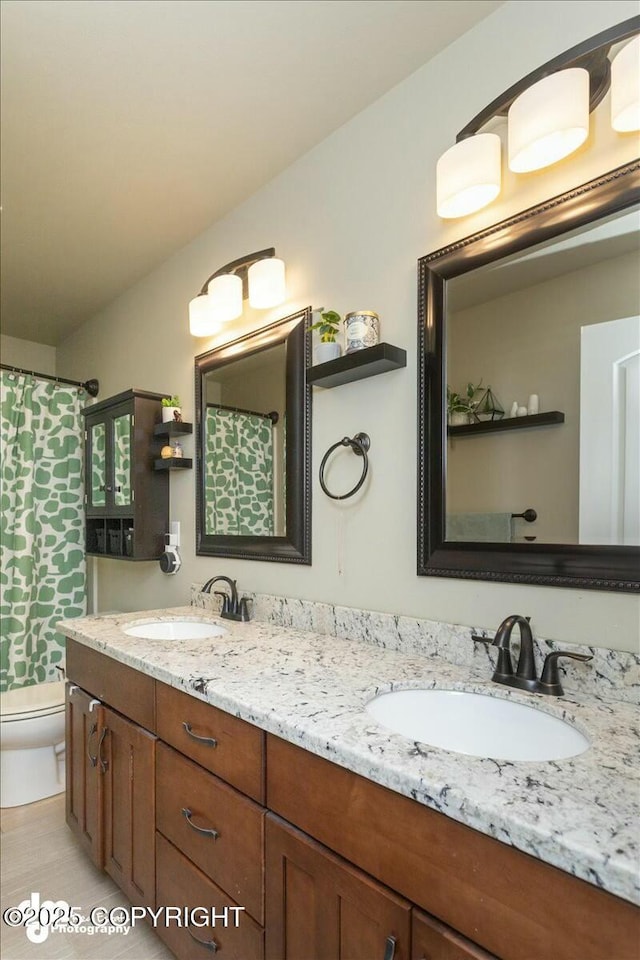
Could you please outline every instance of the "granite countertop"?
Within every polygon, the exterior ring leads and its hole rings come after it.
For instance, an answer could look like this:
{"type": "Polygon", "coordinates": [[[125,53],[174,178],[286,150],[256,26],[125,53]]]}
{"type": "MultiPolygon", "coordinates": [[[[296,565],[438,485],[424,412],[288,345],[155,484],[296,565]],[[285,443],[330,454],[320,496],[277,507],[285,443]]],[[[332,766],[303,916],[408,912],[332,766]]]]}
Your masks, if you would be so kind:
{"type": "Polygon", "coordinates": [[[429,807],[625,899],[640,904],[639,837],[640,791],[637,759],[640,736],[637,708],[631,704],[598,698],[544,697],[497,686],[476,670],[352,640],[259,622],[235,623],[190,606],[62,621],[57,627],[63,634],[429,807]],[[433,686],[468,689],[532,705],[569,721],[589,737],[593,746],[582,755],[569,759],[543,762],[514,762],[470,757],[414,742],[380,727],[364,710],[365,703],[380,691],[433,686]],[[227,631],[225,635],[205,640],[179,641],[147,640],[126,636],[122,627],[155,619],[175,618],[214,621],[227,631]]]}

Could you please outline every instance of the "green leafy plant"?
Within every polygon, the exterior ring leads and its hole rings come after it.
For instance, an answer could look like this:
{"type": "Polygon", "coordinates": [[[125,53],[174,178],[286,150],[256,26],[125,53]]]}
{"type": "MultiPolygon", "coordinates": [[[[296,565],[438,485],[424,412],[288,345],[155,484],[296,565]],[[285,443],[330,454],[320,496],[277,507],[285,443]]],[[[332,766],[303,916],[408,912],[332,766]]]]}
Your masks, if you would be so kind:
{"type": "Polygon", "coordinates": [[[467,385],[466,391],[463,394],[455,392],[447,385],[447,410],[449,414],[454,413],[463,413],[470,414],[474,413],[480,399],[478,395],[481,389],[482,384],[482,380],[476,385],[470,382],[467,385]]]}
{"type": "Polygon", "coordinates": [[[335,311],[331,310],[326,312],[321,312],[321,320],[311,326],[309,330],[318,330],[320,337],[321,343],[332,343],[336,342],[336,338],[339,331],[341,320],[341,316],[335,311]]]}
{"type": "Polygon", "coordinates": [[[179,396],[173,395],[174,396],[166,397],[162,398],[161,403],[163,407],[173,407],[180,408],[181,404],[179,396]]]}

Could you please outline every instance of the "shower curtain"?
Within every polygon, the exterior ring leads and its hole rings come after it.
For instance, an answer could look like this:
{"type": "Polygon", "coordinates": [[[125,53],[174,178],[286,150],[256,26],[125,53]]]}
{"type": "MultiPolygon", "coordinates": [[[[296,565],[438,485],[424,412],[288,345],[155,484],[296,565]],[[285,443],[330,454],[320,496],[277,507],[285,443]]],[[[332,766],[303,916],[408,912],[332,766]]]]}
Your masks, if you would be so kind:
{"type": "Polygon", "coordinates": [[[64,639],[54,630],[57,619],[81,616],[86,612],[81,406],[82,394],[74,387],[2,370],[0,381],[0,427],[2,519],[0,529],[0,691],[59,678],[54,666],[64,659],[64,639]]]}
{"type": "Polygon", "coordinates": [[[209,405],[206,418],[205,493],[206,513],[206,530],[208,534],[226,535],[272,536],[274,527],[273,425],[268,417],[222,409],[209,405]]]}

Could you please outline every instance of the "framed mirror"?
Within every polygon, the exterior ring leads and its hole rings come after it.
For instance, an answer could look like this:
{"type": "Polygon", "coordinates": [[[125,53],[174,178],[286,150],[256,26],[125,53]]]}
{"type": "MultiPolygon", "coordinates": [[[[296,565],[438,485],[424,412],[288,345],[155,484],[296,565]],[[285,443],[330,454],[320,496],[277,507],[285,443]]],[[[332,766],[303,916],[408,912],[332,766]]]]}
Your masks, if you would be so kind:
{"type": "Polygon", "coordinates": [[[197,492],[196,497],[196,553],[200,555],[311,564],[311,390],[306,373],[309,360],[309,329],[311,314],[310,307],[195,358],[197,492]]]}
{"type": "Polygon", "coordinates": [[[419,266],[418,574],[632,592],[640,590],[640,452],[638,432],[640,393],[640,300],[638,281],[640,162],[634,162],[420,259],[419,266]],[[453,427],[447,406],[454,407],[457,393],[467,422],[453,427]]]}

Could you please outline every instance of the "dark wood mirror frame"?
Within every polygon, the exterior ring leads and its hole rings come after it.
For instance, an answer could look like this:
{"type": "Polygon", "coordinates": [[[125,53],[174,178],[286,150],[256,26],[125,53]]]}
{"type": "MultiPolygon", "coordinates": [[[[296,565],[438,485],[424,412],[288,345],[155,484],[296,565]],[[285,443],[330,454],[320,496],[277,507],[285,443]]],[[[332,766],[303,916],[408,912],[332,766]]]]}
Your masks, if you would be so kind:
{"type": "Polygon", "coordinates": [[[195,357],[196,438],[196,555],[242,559],[311,564],[311,387],[307,382],[307,369],[309,361],[309,328],[311,316],[311,306],[263,328],[195,357]],[[287,427],[286,462],[286,536],[211,535],[206,533],[205,512],[204,434],[206,395],[202,385],[206,374],[241,357],[256,353],[286,342],[286,405],[287,427]]]}
{"type": "Polygon", "coordinates": [[[419,259],[418,269],[418,575],[473,579],[604,590],[635,592],[640,591],[640,547],[520,543],[506,544],[445,541],[446,441],[446,309],[448,280],[602,218],[627,209],[640,201],[640,161],[634,161],[550,200],[419,259]]]}

